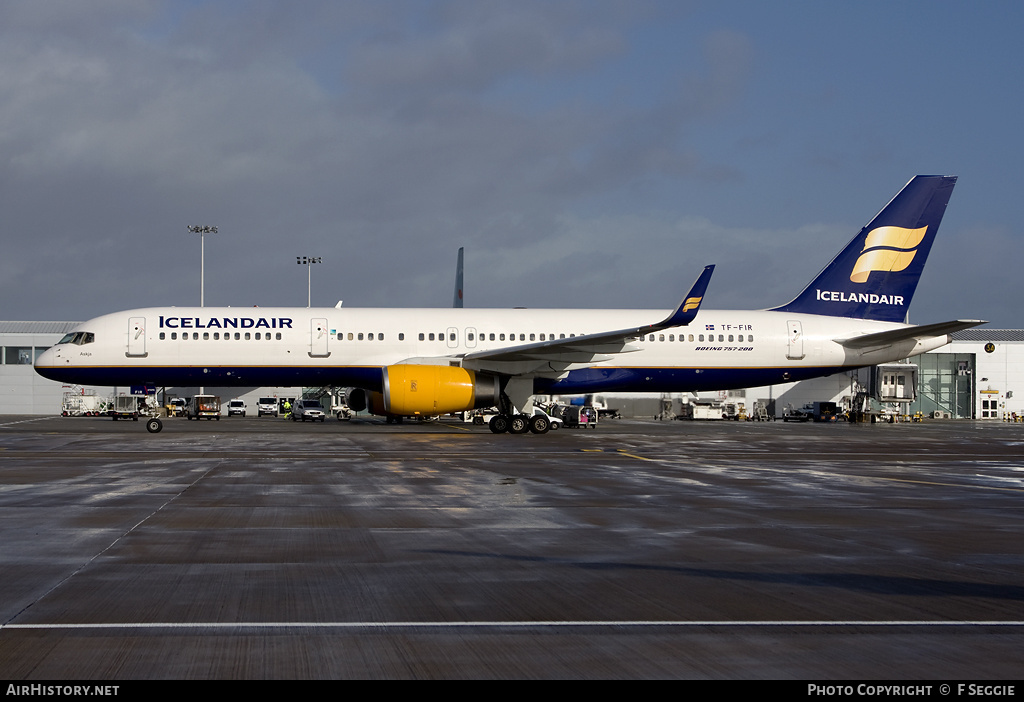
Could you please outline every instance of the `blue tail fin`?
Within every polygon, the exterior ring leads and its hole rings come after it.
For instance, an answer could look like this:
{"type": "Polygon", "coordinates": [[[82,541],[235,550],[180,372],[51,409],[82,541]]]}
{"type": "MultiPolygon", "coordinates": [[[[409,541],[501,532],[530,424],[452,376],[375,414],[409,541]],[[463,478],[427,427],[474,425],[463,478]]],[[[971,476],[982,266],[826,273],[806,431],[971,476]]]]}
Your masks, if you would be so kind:
{"type": "Polygon", "coordinates": [[[915,176],[893,199],[833,260],[793,301],[774,310],[780,311],[903,322],[956,180],[956,176],[915,176]]]}

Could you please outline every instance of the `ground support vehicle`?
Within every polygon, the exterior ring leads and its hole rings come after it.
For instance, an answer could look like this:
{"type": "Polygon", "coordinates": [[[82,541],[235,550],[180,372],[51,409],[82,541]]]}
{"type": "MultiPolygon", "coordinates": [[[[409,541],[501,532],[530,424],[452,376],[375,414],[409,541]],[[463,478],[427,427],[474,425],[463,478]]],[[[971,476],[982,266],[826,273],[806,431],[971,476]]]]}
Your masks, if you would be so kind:
{"type": "Polygon", "coordinates": [[[110,415],[114,421],[121,419],[131,419],[136,422],[140,415],[138,407],[138,400],[135,396],[125,395],[114,396],[110,415]]]}
{"type": "Polygon", "coordinates": [[[64,394],[62,401],[62,416],[66,417],[83,416],[100,416],[108,412],[110,402],[109,398],[83,394],[79,392],[69,392],[64,394]]]}
{"type": "Polygon", "coordinates": [[[704,420],[721,420],[727,418],[727,413],[724,409],[723,404],[718,402],[704,401],[692,401],[682,403],[680,412],[675,419],[704,420]]]}
{"type": "Polygon", "coordinates": [[[243,400],[235,399],[234,400],[230,400],[227,406],[228,412],[228,416],[239,415],[244,418],[246,415],[247,408],[243,400]]]}
{"type": "Polygon", "coordinates": [[[580,406],[571,405],[567,406],[562,406],[560,414],[566,428],[595,428],[598,422],[599,415],[596,408],[589,406],[580,406]]]}
{"type": "Polygon", "coordinates": [[[177,417],[184,416],[187,409],[188,401],[184,398],[173,398],[165,403],[165,407],[168,417],[177,417]]]}
{"type": "Polygon", "coordinates": [[[221,409],[220,397],[211,395],[195,395],[191,399],[187,407],[186,416],[189,420],[196,419],[214,419],[219,421],[221,409]]]}
{"type": "Polygon", "coordinates": [[[304,422],[308,420],[313,421],[325,421],[326,417],[322,406],[318,400],[298,400],[292,405],[291,412],[291,419],[294,421],[302,420],[304,422]]]}
{"type": "Polygon", "coordinates": [[[792,407],[788,407],[784,410],[783,419],[784,422],[796,421],[797,422],[806,422],[813,418],[813,407],[808,404],[799,409],[793,409],[792,407]]]}
{"type": "Polygon", "coordinates": [[[257,416],[261,418],[265,415],[274,417],[277,416],[278,410],[278,403],[277,398],[271,397],[260,397],[257,403],[257,416]]]}

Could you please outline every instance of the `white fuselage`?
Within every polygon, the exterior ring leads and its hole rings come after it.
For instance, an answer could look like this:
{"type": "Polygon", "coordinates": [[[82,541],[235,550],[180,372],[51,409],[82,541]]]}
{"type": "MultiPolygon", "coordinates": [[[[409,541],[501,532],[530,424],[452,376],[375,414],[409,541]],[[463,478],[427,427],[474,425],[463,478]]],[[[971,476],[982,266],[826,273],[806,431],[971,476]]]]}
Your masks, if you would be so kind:
{"type": "MultiPolygon", "coordinates": [[[[459,365],[466,354],[650,324],[664,318],[668,312],[653,310],[470,309],[206,308],[163,307],[131,310],[97,317],[77,327],[90,335],[88,342],[63,342],[42,353],[35,365],[40,374],[56,380],[90,385],[351,386],[376,389],[380,383],[381,368],[406,361],[459,365]]],[[[943,346],[950,338],[945,335],[856,351],[843,347],[837,340],[908,326],[889,322],[767,311],[703,311],[687,326],[666,329],[631,343],[633,350],[547,372],[512,372],[533,378],[535,392],[594,392],[599,391],[670,392],[751,387],[826,375],[844,369],[893,361],[943,346]]]]}

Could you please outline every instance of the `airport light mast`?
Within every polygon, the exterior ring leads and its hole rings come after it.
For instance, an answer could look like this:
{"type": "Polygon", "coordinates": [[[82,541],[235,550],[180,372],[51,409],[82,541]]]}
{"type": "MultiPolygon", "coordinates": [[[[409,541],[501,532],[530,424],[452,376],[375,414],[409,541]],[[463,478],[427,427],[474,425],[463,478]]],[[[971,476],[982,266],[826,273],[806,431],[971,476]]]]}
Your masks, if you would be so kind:
{"type": "Polygon", "coordinates": [[[218,230],[216,226],[210,226],[188,225],[187,228],[190,233],[199,233],[201,238],[201,274],[200,297],[200,306],[204,307],[205,252],[205,233],[217,233],[218,230]]]}
{"type": "Polygon", "coordinates": [[[312,264],[317,264],[322,263],[322,257],[301,256],[297,256],[297,265],[307,265],[307,308],[311,308],[311,268],[312,264]]]}

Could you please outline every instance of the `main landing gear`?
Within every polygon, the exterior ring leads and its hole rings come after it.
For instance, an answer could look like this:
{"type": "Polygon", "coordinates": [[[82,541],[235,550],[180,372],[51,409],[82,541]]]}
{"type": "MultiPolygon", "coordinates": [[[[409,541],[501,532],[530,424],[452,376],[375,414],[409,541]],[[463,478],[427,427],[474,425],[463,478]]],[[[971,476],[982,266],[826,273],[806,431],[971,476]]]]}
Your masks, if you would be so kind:
{"type": "Polygon", "coordinates": [[[529,416],[521,414],[500,414],[493,416],[489,423],[490,430],[494,433],[524,434],[530,432],[537,434],[544,434],[548,432],[551,426],[550,422],[546,415],[539,415],[529,416]]]}

